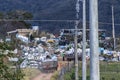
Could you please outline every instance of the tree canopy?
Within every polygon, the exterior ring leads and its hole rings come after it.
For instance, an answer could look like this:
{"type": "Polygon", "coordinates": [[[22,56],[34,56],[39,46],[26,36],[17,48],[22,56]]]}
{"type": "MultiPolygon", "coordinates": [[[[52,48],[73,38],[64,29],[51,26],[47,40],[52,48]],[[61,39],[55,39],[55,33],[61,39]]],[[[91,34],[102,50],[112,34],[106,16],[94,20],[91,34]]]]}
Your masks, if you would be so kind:
{"type": "Polygon", "coordinates": [[[11,48],[11,46],[7,44],[9,43],[0,43],[0,80],[23,80],[23,77],[24,75],[19,67],[21,61],[20,60],[16,62],[11,62],[7,59],[10,57],[18,57],[14,54],[9,52],[8,54],[4,54],[5,50],[11,50],[10,46],[11,48]],[[11,68],[14,67],[15,66],[15,68],[11,68]]]}

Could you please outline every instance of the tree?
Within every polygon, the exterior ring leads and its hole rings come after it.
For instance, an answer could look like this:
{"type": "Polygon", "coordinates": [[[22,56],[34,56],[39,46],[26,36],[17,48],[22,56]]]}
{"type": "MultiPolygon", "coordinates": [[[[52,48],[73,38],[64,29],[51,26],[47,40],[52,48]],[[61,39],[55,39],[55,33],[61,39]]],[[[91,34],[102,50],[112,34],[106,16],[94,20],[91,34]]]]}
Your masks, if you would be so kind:
{"type": "MultiPolygon", "coordinates": [[[[31,26],[31,24],[23,20],[31,20],[33,17],[33,15],[29,12],[21,10],[14,10],[16,11],[12,11],[4,13],[0,13],[0,19],[4,19],[9,20],[12,20],[8,22],[9,21],[5,21],[5,23],[4,20],[3,21],[6,25],[7,23],[9,26],[13,26],[16,27],[14,26],[19,25],[23,26],[23,24],[25,28],[30,28],[31,26]],[[10,24],[10,23],[11,23],[12,24],[10,24]]],[[[0,23],[0,25],[1,25],[1,24],[0,23]]],[[[4,25],[4,24],[3,23],[3,25],[4,25]]]]}
{"type": "Polygon", "coordinates": [[[3,19],[4,16],[2,12],[0,12],[0,19],[3,19]]]}
{"type": "Polygon", "coordinates": [[[8,54],[4,54],[5,50],[11,50],[11,48],[9,47],[12,47],[7,44],[8,43],[0,43],[0,80],[22,80],[24,75],[19,67],[19,66],[21,62],[21,61],[14,62],[10,62],[8,61],[8,57],[18,57],[14,54],[9,52],[8,54]],[[10,68],[10,66],[16,66],[15,70],[14,68],[10,68]]]}
{"type": "Polygon", "coordinates": [[[7,13],[5,18],[10,19],[23,20],[28,19],[32,19],[33,17],[34,16],[30,13],[26,11],[20,10],[14,10],[16,11],[12,11],[7,13]]]}

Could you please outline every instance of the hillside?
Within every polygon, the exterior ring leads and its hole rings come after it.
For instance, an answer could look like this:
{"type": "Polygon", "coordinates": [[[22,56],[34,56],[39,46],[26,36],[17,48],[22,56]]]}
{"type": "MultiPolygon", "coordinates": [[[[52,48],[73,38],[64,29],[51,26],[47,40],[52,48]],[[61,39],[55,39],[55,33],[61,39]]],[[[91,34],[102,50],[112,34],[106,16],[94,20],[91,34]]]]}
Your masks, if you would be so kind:
{"type": "Polygon", "coordinates": [[[13,22],[8,22],[0,21],[0,38],[6,38],[4,37],[8,34],[6,32],[18,29],[19,27],[19,29],[26,28],[27,28],[25,23],[21,22],[11,21],[13,22]]]}
{"type": "MultiPolygon", "coordinates": [[[[0,3],[3,3],[1,4],[0,5],[0,11],[3,12],[7,12],[17,10],[24,10],[28,11],[32,13],[34,17],[33,19],[40,20],[67,20],[71,19],[69,20],[75,19],[75,1],[77,0],[34,0],[36,1],[32,0],[0,0],[0,3]]],[[[99,24],[100,29],[101,28],[105,28],[110,30],[111,32],[111,24],[105,24],[107,23],[111,23],[111,4],[114,4],[114,9],[115,13],[114,11],[115,17],[115,23],[118,24],[120,23],[120,0],[97,0],[99,1],[98,5],[99,3],[99,21],[102,22],[103,22],[103,24],[99,24]]],[[[74,28],[73,23],[63,22],[44,22],[36,21],[38,22],[33,21],[35,22],[30,22],[34,25],[39,25],[40,27],[40,29],[45,29],[49,31],[59,32],[57,31],[61,28],[72,28],[70,27],[74,28]]],[[[88,3],[89,0],[87,0],[87,22],[89,19],[89,15],[88,17],[89,12],[89,8],[88,3]]],[[[82,20],[82,1],[80,4],[80,20],[82,20]]],[[[120,32],[119,33],[120,28],[119,25],[114,26],[116,27],[117,33],[119,36],[120,32]]]]}

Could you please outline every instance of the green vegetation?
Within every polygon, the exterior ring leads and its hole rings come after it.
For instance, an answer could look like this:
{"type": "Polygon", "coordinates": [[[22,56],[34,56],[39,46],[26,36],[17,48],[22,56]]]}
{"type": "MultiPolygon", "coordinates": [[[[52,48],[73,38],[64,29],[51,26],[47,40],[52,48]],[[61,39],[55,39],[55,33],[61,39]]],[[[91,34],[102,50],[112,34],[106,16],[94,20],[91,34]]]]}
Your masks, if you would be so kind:
{"type": "Polygon", "coordinates": [[[0,19],[3,19],[3,14],[4,13],[0,12],[0,19]]]}
{"type": "Polygon", "coordinates": [[[23,80],[23,77],[24,75],[19,67],[21,61],[13,62],[11,62],[7,59],[10,57],[17,57],[15,54],[8,52],[8,54],[4,54],[6,50],[11,50],[12,48],[10,47],[12,46],[6,43],[0,43],[0,80],[23,80]]]}
{"type": "Polygon", "coordinates": [[[57,71],[55,71],[50,80],[57,80],[58,76],[59,76],[59,72],[57,71]]]}
{"type": "MultiPolygon", "coordinates": [[[[120,69],[119,66],[120,68],[120,63],[118,62],[100,62],[100,80],[119,80],[120,78],[120,69]]],[[[75,76],[73,75],[75,75],[74,71],[75,73],[74,68],[69,72],[67,72],[64,76],[64,80],[74,80],[75,76]]],[[[87,68],[87,80],[90,80],[90,69],[89,71],[90,66],[89,68],[90,65],[88,63],[87,68]]],[[[80,62],[79,73],[79,80],[82,80],[82,69],[81,64],[80,62]]]]}
{"type": "Polygon", "coordinates": [[[8,44],[4,42],[5,43],[0,43],[0,49],[5,50],[11,50],[11,45],[8,44]]]}
{"type": "Polygon", "coordinates": [[[0,12],[0,20],[1,18],[0,25],[0,38],[4,39],[7,34],[8,31],[11,31],[16,29],[27,28],[31,28],[31,23],[23,20],[31,20],[33,17],[33,15],[29,12],[22,10],[12,10],[14,11],[4,12],[0,12]]]}
{"type": "MultiPolygon", "coordinates": [[[[30,12],[34,15],[34,19],[39,20],[48,20],[46,19],[51,20],[49,19],[54,20],[72,20],[76,19],[75,16],[75,5],[76,1],[74,0],[35,0],[37,1],[31,0],[0,0],[0,1],[2,4],[0,6],[0,11],[7,12],[11,11],[12,10],[25,10],[30,12]]],[[[114,4],[114,11],[115,19],[115,23],[120,23],[120,4],[119,6],[120,0],[98,0],[99,14],[99,20],[100,22],[111,23],[111,5],[114,4]]],[[[48,30],[49,28],[49,31],[54,32],[52,31],[56,32],[59,30],[57,29],[64,28],[74,28],[74,24],[74,23],[56,22],[57,23],[52,22],[54,23],[48,22],[37,22],[42,28],[40,29],[44,29],[43,28],[48,30]],[[73,25],[71,25],[72,23],[73,25]]],[[[111,30],[112,32],[111,27],[112,29],[111,24],[99,24],[100,28],[105,28],[108,32],[110,36],[111,34],[111,30]]],[[[87,22],[89,18],[88,19],[89,14],[88,11],[89,13],[89,8],[88,4],[89,0],[86,0],[87,5],[86,8],[87,8],[86,10],[88,14],[87,15],[87,22]]],[[[115,25],[117,34],[116,35],[120,33],[119,31],[120,31],[119,25],[115,25]]],[[[80,17],[82,20],[82,10],[80,10],[80,17]]],[[[82,9],[82,2],[80,2],[80,9],[82,9]]],[[[79,28],[83,27],[81,26],[83,25],[79,26],[79,28]]]]}
{"type": "Polygon", "coordinates": [[[15,25],[17,22],[19,22],[24,25],[26,28],[30,28],[31,25],[29,23],[27,23],[24,20],[29,20],[33,18],[33,15],[32,14],[26,11],[23,11],[23,10],[15,10],[15,11],[8,12],[6,14],[4,12],[3,15],[4,16],[3,19],[13,19],[13,20],[18,20],[18,21],[13,21],[14,23],[13,25],[15,25]],[[20,21],[19,21],[20,20],[20,21]]]}
{"type": "Polygon", "coordinates": [[[26,69],[22,69],[22,70],[25,75],[23,80],[33,80],[31,79],[37,76],[35,75],[39,75],[41,73],[40,70],[32,68],[33,69],[29,68],[24,68],[26,69]]]}

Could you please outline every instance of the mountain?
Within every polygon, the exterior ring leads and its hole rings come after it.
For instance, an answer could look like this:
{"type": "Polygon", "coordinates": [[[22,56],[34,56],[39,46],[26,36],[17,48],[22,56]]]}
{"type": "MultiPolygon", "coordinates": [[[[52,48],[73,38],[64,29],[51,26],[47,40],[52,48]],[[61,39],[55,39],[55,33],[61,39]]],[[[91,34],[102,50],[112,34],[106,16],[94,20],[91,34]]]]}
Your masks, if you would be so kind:
{"type": "MultiPolygon", "coordinates": [[[[76,19],[75,14],[76,14],[75,7],[76,0],[0,0],[0,3],[3,3],[1,4],[0,5],[0,11],[3,12],[7,12],[17,10],[24,10],[32,13],[34,17],[33,19],[38,20],[74,20],[76,19]]],[[[115,25],[116,33],[117,34],[119,35],[120,34],[119,30],[120,32],[119,22],[120,24],[120,0],[98,0],[99,7],[98,5],[99,11],[99,22],[102,22],[98,24],[100,28],[104,28],[108,30],[111,35],[112,27],[111,10],[111,6],[113,3],[114,7],[115,23],[119,25],[115,25]]],[[[40,26],[40,29],[43,29],[54,32],[59,32],[57,31],[61,28],[74,28],[74,23],[72,22],[65,22],[45,21],[47,22],[39,21],[32,21],[34,22],[29,22],[33,24],[31,25],[36,25],[40,26]]],[[[88,1],[90,0],[87,0],[87,21],[89,21],[89,6],[88,1]]],[[[80,2],[80,19],[82,23],[82,2],[80,2]]]]}
{"type": "Polygon", "coordinates": [[[20,10],[26,10],[32,13],[33,13],[35,20],[37,17],[37,19],[41,18],[39,19],[67,19],[65,18],[69,19],[73,19],[75,17],[75,13],[72,13],[76,11],[74,10],[75,4],[75,2],[71,0],[59,0],[61,1],[57,0],[34,0],[36,1],[32,0],[0,0],[0,3],[3,3],[1,4],[0,5],[0,11],[5,11],[20,10]],[[65,17],[63,14],[67,14],[68,16],[65,17]]]}

